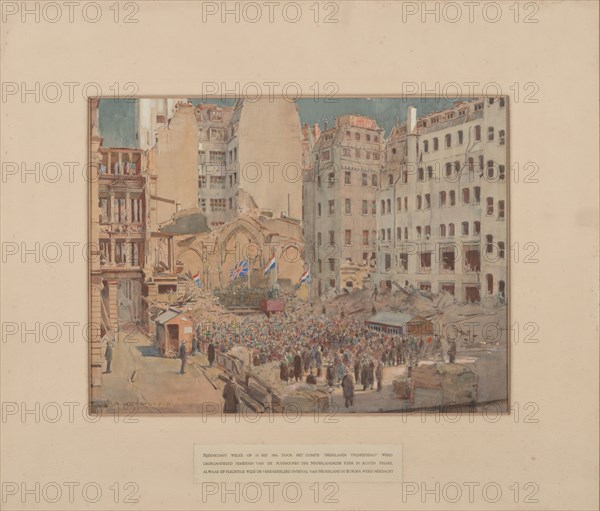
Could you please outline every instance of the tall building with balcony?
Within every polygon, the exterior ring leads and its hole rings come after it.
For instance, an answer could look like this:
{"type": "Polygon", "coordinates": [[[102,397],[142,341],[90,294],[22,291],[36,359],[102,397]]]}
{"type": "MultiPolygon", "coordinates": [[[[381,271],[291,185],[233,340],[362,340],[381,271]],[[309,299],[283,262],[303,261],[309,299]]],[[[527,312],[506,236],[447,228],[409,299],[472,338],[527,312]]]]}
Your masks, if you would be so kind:
{"type": "Polygon", "coordinates": [[[304,182],[304,219],[305,239],[310,240],[306,245],[305,259],[310,266],[313,279],[311,294],[318,296],[332,289],[339,290],[363,285],[362,275],[374,270],[376,249],[377,209],[376,199],[382,163],[383,131],[373,119],[357,115],[344,115],[336,118],[334,128],[323,130],[315,141],[312,150],[312,166],[304,175],[311,177],[304,182]],[[351,278],[352,274],[361,276],[360,278],[351,278]]]}
{"type": "Polygon", "coordinates": [[[238,154],[236,130],[237,123],[233,118],[235,112],[239,118],[239,108],[218,106],[204,103],[197,106],[195,111],[199,134],[198,155],[198,205],[206,215],[211,229],[217,228],[237,216],[237,194],[238,186],[237,163],[238,154]]]}
{"type": "Polygon", "coordinates": [[[381,172],[381,185],[378,194],[377,228],[378,232],[376,284],[382,288],[411,287],[427,292],[438,293],[444,291],[463,301],[479,302],[484,297],[494,297],[502,301],[506,299],[508,230],[507,223],[507,98],[499,97],[457,103],[451,108],[419,118],[415,108],[409,107],[406,123],[395,127],[386,145],[384,166],[381,172]]]}

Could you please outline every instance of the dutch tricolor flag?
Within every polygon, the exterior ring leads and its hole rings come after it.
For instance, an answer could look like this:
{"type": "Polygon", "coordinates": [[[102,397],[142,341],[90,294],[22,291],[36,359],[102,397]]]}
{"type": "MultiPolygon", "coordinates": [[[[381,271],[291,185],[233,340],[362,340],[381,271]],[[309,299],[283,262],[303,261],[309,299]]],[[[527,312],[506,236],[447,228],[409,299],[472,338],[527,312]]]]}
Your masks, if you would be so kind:
{"type": "Polygon", "coordinates": [[[264,276],[268,275],[272,269],[273,270],[276,266],[276,257],[274,254],[273,256],[269,262],[267,264],[264,270],[264,276]]]}
{"type": "Polygon", "coordinates": [[[300,278],[300,284],[306,283],[310,283],[311,281],[310,268],[304,272],[300,278]]]}

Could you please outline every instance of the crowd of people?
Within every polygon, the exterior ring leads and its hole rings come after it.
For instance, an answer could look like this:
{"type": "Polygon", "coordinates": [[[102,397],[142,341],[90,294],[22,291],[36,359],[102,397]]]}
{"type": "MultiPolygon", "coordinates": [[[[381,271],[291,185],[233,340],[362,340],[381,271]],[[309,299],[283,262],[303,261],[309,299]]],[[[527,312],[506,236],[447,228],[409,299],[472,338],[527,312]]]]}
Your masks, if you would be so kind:
{"type": "Polygon", "coordinates": [[[256,317],[230,323],[204,323],[198,327],[197,339],[201,342],[208,343],[209,349],[215,349],[225,353],[235,346],[243,346],[250,350],[253,366],[259,366],[274,361],[278,362],[280,380],[287,383],[300,382],[311,384],[325,381],[330,387],[340,385],[344,389],[351,384],[345,375],[352,375],[352,387],[362,385],[363,390],[374,389],[381,390],[384,366],[406,365],[409,372],[424,358],[442,360],[442,342],[438,335],[414,336],[394,335],[370,329],[364,321],[338,316],[298,317],[289,315],[270,318],[256,317]]]}

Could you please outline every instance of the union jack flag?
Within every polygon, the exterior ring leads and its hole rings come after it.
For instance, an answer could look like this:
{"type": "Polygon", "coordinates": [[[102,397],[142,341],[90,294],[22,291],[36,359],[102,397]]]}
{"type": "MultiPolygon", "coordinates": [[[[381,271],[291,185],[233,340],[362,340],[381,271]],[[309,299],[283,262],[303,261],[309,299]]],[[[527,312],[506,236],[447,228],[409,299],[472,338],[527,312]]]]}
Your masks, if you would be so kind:
{"type": "Polygon", "coordinates": [[[245,276],[248,274],[249,270],[249,265],[247,260],[241,260],[232,270],[230,276],[230,281],[232,281],[240,277],[245,276]]]}

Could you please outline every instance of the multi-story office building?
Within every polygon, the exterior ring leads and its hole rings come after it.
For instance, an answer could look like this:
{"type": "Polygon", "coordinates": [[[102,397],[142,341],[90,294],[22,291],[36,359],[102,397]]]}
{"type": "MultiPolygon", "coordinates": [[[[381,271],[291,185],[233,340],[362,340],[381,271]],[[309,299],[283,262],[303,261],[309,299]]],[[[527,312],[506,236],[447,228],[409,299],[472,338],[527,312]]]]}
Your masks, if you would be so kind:
{"type": "Polygon", "coordinates": [[[334,128],[323,130],[315,141],[312,150],[312,168],[305,174],[311,177],[304,184],[304,219],[305,239],[311,240],[306,246],[305,260],[310,266],[313,278],[312,295],[317,296],[332,289],[360,286],[361,282],[348,278],[348,272],[341,271],[344,265],[360,268],[374,268],[376,247],[376,194],[379,184],[383,145],[383,131],[373,119],[357,115],[343,115],[336,119],[334,128]]]}
{"type": "Polygon", "coordinates": [[[385,164],[381,172],[381,185],[377,195],[378,264],[375,281],[383,289],[392,289],[392,285],[415,288],[431,293],[448,292],[460,300],[477,302],[486,297],[495,297],[504,301],[506,296],[508,223],[507,218],[507,103],[505,98],[488,98],[454,104],[452,108],[417,119],[416,109],[409,106],[406,124],[395,127],[386,145],[385,164]]]}
{"type": "Polygon", "coordinates": [[[209,225],[212,229],[218,227],[231,220],[237,216],[237,197],[238,183],[236,163],[237,159],[237,138],[234,134],[235,126],[232,120],[235,109],[231,107],[221,107],[214,104],[201,104],[195,108],[199,134],[198,159],[198,204],[207,217],[209,225]]]}

